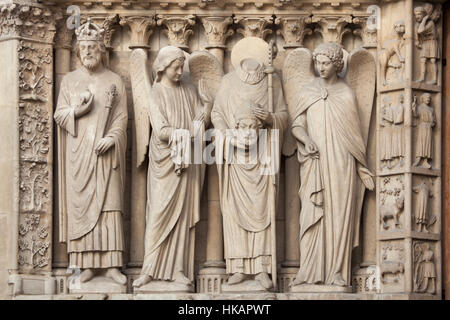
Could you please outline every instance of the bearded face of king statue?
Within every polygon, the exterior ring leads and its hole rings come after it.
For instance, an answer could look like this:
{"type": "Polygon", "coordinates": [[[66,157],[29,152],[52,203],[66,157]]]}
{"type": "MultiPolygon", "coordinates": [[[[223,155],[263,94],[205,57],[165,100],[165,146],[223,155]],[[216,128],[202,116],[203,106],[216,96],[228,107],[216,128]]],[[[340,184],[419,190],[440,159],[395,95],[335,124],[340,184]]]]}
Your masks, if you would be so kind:
{"type": "Polygon", "coordinates": [[[104,47],[101,43],[97,41],[87,40],[83,40],[78,43],[79,56],[82,63],[88,70],[93,71],[97,69],[102,63],[102,56],[105,51],[104,47]]]}

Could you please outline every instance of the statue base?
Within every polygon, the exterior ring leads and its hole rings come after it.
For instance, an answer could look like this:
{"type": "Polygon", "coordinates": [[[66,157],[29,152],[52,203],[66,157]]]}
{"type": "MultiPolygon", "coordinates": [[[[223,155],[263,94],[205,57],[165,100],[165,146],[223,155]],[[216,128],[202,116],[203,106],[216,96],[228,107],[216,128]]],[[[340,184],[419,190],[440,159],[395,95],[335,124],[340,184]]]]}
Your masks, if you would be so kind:
{"type": "Polygon", "coordinates": [[[290,292],[293,293],[347,293],[352,293],[353,290],[351,286],[346,286],[328,285],[306,284],[300,284],[302,285],[298,285],[290,287],[290,292]]]}
{"type": "Polygon", "coordinates": [[[102,276],[97,276],[87,282],[83,283],[77,281],[75,277],[71,282],[69,286],[69,292],[73,294],[89,293],[94,294],[109,293],[122,294],[127,292],[127,286],[119,284],[112,279],[108,277],[102,276]]]}
{"type": "Polygon", "coordinates": [[[133,292],[136,293],[194,293],[194,286],[180,283],[172,281],[160,280],[154,280],[140,287],[133,287],[133,292]]]}
{"type": "Polygon", "coordinates": [[[222,284],[221,291],[226,294],[229,293],[268,293],[273,292],[272,289],[267,289],[262,286],[259,281],[255,280],[245,280],[243,282],[231,285],[226,284],[228,283],[222,284]]]}

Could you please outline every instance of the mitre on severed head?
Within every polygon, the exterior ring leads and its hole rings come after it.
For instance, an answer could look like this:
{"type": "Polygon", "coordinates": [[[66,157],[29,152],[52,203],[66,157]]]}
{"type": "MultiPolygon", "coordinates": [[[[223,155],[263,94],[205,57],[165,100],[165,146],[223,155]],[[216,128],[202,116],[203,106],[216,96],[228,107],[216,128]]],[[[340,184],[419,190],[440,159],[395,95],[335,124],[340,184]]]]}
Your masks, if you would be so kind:
{"type": "Polygon", "coordinates": [[[237,69],[239,66],[241,61],[245,59],[254,59],[262,63],[266,66],[270,65],[269,64],[269,44],[265,41],[260,38],[256,37],[246,37],[236,43],[233,48],[231,54],[231,61],[234,68],[237,69]]]}
{"type": "Polygon", "coordinates": [[[103,42],[104,40],[104,29],[92,22],[90,18],[88,18],[86,23],[85,23],[75,30],[75,32],[78,41],[98,41],[103,42]]]}

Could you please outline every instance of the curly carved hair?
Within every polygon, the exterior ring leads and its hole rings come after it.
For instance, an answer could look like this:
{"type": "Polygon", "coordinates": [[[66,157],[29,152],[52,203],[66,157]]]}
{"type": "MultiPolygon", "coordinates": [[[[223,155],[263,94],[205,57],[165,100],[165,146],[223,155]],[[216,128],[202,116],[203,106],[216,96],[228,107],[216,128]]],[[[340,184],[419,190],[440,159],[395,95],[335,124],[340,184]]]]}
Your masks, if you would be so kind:
{"type": "Polygon", "coordinates": [[[332,42],[321,43],[313,52],[313,58],[315,62],[318,55],[323,55],[329,58],[336,67],[337,71],[337,74],[341,72],[344,66],[343,53],[342,48],[339,44],[332,42]]]}

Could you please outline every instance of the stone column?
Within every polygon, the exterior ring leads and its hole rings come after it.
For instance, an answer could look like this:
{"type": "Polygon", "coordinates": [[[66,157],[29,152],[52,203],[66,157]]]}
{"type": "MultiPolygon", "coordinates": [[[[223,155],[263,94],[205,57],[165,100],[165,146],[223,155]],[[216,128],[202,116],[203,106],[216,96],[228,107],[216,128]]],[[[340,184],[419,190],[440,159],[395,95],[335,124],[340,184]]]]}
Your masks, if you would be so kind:
{"type": "Polygon", "coordinates": [[[9,1],[0,5],[0,53],[2,57],[0,72],[0,105],[2,112],[0,127],[3,150],[0,156],[2,183],[0,190],[0,231],[3,235],[0,244],[3,249],[0,255],[0,296],[5,297],[7,293],[7,282],[12,285],[12,294],[52,294],[55,290],[55,281],[51,276],[52,264],[53,160],[53,42],[56,19],[62,16],[36,3],[9,1]]]}
{"type": "MultiPolygon", "coordinates": [[[[202,266],[197,279],[197,292],[220,293],[222,284],[226,279],[224,256],[222,217],[220,208],[219,187],[218,174],[216,164],[207,165],[207,197],[208,217],[206,251],[206,261],[202,266]]],[[[234,34],[233,30],[229,29],[229,25],[233,22],[231,16],[209,16],[200,18],[204,27],[208,45],[205,48],[218,59],[223,67],[224,50],[226,50],[225,42],[228,37],[234,34]]]]}
{"type": "MultiPolygon", "coordinates": [[[[55,106],[58,96],[61,82],[64,75],[70,72],[70,66],[72,42],[74,31],[67,28],[66,19],[60,19],[57,24],[57,31],[55,37],[54,53],[55,57],[54,70],[55,74],[54,85],[54,100],[55,106]]],[[[67,293],[67,282],[66,284],[68,262],[67,245],[64,243],[60,243],[58,238],[59,234],[59,214],[54,214],[54,229],[53,233],[55,240],[53,243],[53,273],[57,282],[57,288],[56,293],[67,293]]],[[[55,143],[54,164],[54,181],[58,181],[58,167],[56,143],[55,143]]],[[[56,190],[53,197],[55,212],[56,213],[59,206],[58,199],[58,194],[56,190]]]]}
{"type": "MultiPolygon", "coordinates": [[[[131,198],[130,258],[127,273],[129,276],[129,282],[130,288],[132,282],[139,274],[143,263],[144,253],[144,244],[146,219],[147,177],[148,163],[145,150],[138,150],[137,142],[136,117],[141,116],[135,111],[132,132],[132,151],[131,172],[132,176],[131,181],[132,187],[131,194],[131,198]]],[[[129,27],[131,32],[130,49],[131,49],[130,60],[130,75],[133,91],[136,86],[133,75],[146,72],[147,68],[148,52],[150,48],[148,44],[151,35],[156,24],[154,17],[134,16],[128,16],[126,17],[121,17],[120,24],[129,27]]],[[[138,96],[134,91],[133,94],[133,103],[136,105],[138,96]]]]}
{"type": "MultiPolygon", "coordinates": [[[[418,81],[421,73],[421,51],[425,46],[420,47],[415,44],[415,34],[418,22],[414,16],[414,8],[421,6],[434,22],[437,34],[442,35],[442,19],[439,3],[427,3],[405,0],[400,2],[382,4],[382,12],[392,12],[390,16],[383,16],[379,57],[386,53],[385,47],[392,38],[394,25],[403,20],[405,27],[404,45],[402,50],[404,57],[404,67],[392,71],[385,84],[378,77],[378,113],[377,126],[378,132],[377,159],[377,261],[380,276],[379,289],[380,293],[402,292],[409,298],[423,298],[440,299],[442,282],[441,265],[441,110],[441,77],[442,71],[441,58],[437,57],[436,62],[438,75],[436,84],[431,83],[433,70],[432,63],[428,58],[425,81],[418,81]],[[382,127],[383,121],[381,116],[386,108],[399,105],[401,95],[404,101],[403,141],[404,145],[403,162],[395,162],[390,166],[386,166],[381,153],[383,145],[381,138],[390,133],[382,127]],[[425,120],[419,116],[425,112],[434,113],[436,121],[428,133],[424,131],[425,120]],[[429,159],[416,164],[416,158],[419,154],[429,159]],[[432,144],[431,153],[427,155],[426,146],[432,144]],[[425,98],[428,93],[432,100],[428,103],[425,98]],[[398,223],[395,223],[395,213],[398,217],[398,223]],[[434,273],[435,279],[429,278],[434,273]]],[[[439,35],[437,51],[441,50],[442,39],[439,35]]],[[[379,58],[381,70],[383,64],[379,58]]]]}
{"type": "MultiPolygon", "coordinates": [[[[285,256],[280,273],[280,290],[283,292],[289,292],[289,284],[296,276],[299,266],[299,238],[300,228],[299,224],[300,202],[298,194],[300,183],[300,169],[296,151],[296,143],[291,133],[290,124],[285,134],[285,143],[283,147],[283,154],[285,158],[285,195],[284,199],[285,203],[284,239],[285,243],[285,256]]],[[[275,24],[281,27],[276,33],[282,36],[285,42],[283,47],[286,51],[285,56],[295,49],[303,46],[303,40],[305,36],[312,33],[312,30],[308,27],[311,22],[311,18],[307,15],[285,16],[280,16],[275,20],[275,24]]]]}

